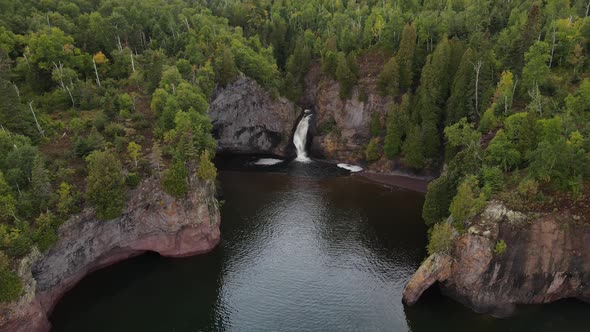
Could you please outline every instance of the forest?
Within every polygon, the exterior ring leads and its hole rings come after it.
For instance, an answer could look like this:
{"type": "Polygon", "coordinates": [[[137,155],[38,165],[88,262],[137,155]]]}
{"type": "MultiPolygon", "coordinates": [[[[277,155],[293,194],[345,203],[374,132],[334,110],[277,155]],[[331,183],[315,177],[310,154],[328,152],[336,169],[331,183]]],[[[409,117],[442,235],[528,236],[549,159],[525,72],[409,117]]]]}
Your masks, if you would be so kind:
{"type": "Polygon", "coordinates": [[[366,147],[366,162],[399,158],[414,172],[430,169],[440,170],[440,177],[430,184],[422,216],[432,231],[428,252],[448,251],[451,231],[464,232],[464,222],[478,213],[491,198],[501,200],[521,209],[589,208],[590,148],[590,63],[586,55],[590,50],[590,1],[534,0],[226,0],[216,1],[182,0],[44,0],[0,1],[0,252],[0,302],[17,299],[23,288],[15,271],[17,259],[35,249],[47,251],[56,239],[59,225],[87,205],[94,206],[100,219],[109,221],[124,211],[126,193],[146,178],[156,174],[165,190],[177,198],[186,194],[193,174],[206,181],[215,182],[215,145],[206,111],[212,92],[245,74],[276,96],[283,95],[297,103],[305,88],[305,77],[314,63],[320,64],[322,75],[339,83],[341,99],[349,99],[358,87],[360,59],[374,54],[384,62],[378,78],[378,93],[396,101],[384,122],[371,123],[373,137],[366,147]]]}

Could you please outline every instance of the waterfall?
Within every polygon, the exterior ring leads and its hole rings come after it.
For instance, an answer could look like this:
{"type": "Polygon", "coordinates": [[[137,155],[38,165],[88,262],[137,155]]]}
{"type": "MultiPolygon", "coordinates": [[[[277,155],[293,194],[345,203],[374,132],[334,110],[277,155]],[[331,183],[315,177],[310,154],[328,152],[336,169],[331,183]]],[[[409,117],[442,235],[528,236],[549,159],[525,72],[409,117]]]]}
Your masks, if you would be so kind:
{"type": "Polygon", "coordinates": [[[294,134],[293,141],[297,151],[297,156],[295,160],[301,162],[309,162],[311,161],[307,154],[305,150],[306,146],[308,129],[309,129],[309,121],[312,115],[310,110],[305,110],[304,114],[297,127],[294,134]]]}

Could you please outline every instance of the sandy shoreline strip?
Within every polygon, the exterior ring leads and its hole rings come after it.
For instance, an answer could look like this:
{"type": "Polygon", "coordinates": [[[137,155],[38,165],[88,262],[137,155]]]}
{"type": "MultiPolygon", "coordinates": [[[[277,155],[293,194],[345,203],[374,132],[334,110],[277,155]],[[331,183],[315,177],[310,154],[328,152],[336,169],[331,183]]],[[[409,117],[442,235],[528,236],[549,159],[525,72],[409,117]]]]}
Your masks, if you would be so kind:
{"type": "Polygon", "coordinates": [[[386,174],[369,172],[365,171],[365,172],[358,173],[352,175],[359,177],[364,178],[373,182],[379,183],[389,187],[396,187],[413,191],[422,193],[426,193],[428,184],[434,179],[430,178],[426,178],[414,177],[410,175],[398,174],[386,174]]]}

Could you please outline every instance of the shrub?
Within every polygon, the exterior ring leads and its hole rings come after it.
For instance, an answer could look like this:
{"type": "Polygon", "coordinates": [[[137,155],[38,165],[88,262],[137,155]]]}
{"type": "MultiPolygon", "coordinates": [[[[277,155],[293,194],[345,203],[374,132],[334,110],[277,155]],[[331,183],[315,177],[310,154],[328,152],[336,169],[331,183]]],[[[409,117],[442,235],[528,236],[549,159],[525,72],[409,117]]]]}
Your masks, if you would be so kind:
{"type": "Polygon", "coordinates": [[[188,173],[185,164],[180,160],[175,160],[171,167],[163,172],[163,186],[165,191],[171,195],[178,198],[184,197],[188,192],[188,186],[187,179],[188,173]]]}
{"type": "Polygon", "coordinates": [[[432,225],[440,222],[445,218],[449,216],[449,206],[455,193],[454,188],[447,174],[445,174],[433,181],[428,185],[428,189],[423,207],[422,214],[424,220],[427,225],[432,225]]]}
{"type": "Polygon", "coordinates": [[[129,173],[126,178],[126,184],[131,188],[136,188],[139,184],[141,182],[141,178],[137,173],[133,172],[134,173],[129,173]]]}
{"type": "Polygon", "coordinates": [[[497,242],[495,247],[494,249],[494,253],[497,254],[501,254],[506,250],[507,246],[504,240],[501,240],[497,242]]]}
{"type": "Polygon", "coordinates": [[[197,172],[197,176],[202,179],[206,181],[215,181],[217,174],[217,170],[215,166],[211,161],[208,150],[204,150],[201,154],[198,168],[197,172]]]}
{"type": "Polygon", "coordinates": [[[375,112],[371,115],[370,130],[371,134],[373,137],[377,137],[381,135],[382,133],[382,125],[381,120],[379,114],[375,112]]]}
{"type": "Polygon", "coordinates": [[[8,257],[4,253],[0,251],[0,303],[13,301],[17,300],[22,292],[22,283],[19,277],[15,272],[10,270],[9,261],[8,257]]]}
{"type": "Polygon", "coordinates": [[[380,159],[382,154],[379,144],[379,140],[377,138],[373,138],[369,143],[366,148],[365,153],[366,159],[369,163],[370,162],[376,161],[380,159]]]}
{"type": "Polygon", "coordinates": [[[459,230],[463,230],[463,223],[468,219],[475,215],[484,207],[485,201],[485,196],[479,190],[477,178],[472,175],[468,175],[458,187],[456,196],[452,200],[449,210],[453,218],[454,224],[459,230]]]}
{"type": "Polygon", "coordinates": [[[436,254],[434,253],[446,254],[450,253],[452,246],[452,242],[454,230],[451,224],[445,223],[440,223],[434,225],[429,231],[429,242],[427,246],[427,250],[429,255],[436,254]]]}
{"type": "Polygon", "coordinates": [[[536,199],[539,192],[539,185],[537,181],[533,179],[528,178],[520,182],[518,186],[516,191],[521,198],[526,201],[532,201],[536,199]]]}
{"type": "Polygon", "coordinates": [[[109,123],[105,128],[104,132],[105,136],[106,136],[112,139],[118,136],[124,136],[125,134],[125,128],[123,125],[116,123],[109,123]]]}
{"type": "Polygon", "coordinates": [[[58,239],[56,232],[52,226],[55,222],[55,216],[50,212],[40,215],[35,221],[36,229],[33,235],[33,239],[40,251],[43,252],[47,251],[58,239]]]}
{"type": "Polygon", "coordinates": [[[105,220],[113,219],[120,215],[125,205],[125,178],[122,172],[121,164],[117,158],[112,152],[106,151],[95,151],[86,158],[88,165],[88,173],[86,189],[86,194],[89,201],[95,205],[98,218],[105,220]]]}
{"type": "Polygon", "coordinates": [[[498,167],[484,167],[482,171],[483,174],[484,186],[490,188],[492,192],[500,192],[503,188],[504,176],[502,170],[498,167]]]}

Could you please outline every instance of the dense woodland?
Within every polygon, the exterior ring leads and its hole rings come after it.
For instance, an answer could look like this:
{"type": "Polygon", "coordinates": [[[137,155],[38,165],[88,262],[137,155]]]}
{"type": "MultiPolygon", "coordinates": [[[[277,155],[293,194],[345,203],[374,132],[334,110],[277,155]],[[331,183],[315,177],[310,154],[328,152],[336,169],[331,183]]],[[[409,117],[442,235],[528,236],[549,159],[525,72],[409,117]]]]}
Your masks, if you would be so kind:
{"type": "Polygon", "coordinates": [[[378,54],[383,64],[378,80],[379,93],[396,101],[385,122],[371,122],[373,138],[366,146],[367,162],[399,158],[411,170],[441,169],[441,176],[430,185],[423,211],[424,221],[433,228],[429,252],[448,251],[451,232],[464,230],[464,222],[478,212],[489,199],[501,199],[521,209],[588,208],[588,179],[590,175],[590,62],[586,56],[590,50],[590,0],[501,0],[223,0],[219,1],[163,0],[42,0],[0,1],[0,302],[16,299],[23,290],[15,270],[17,260],[35,247],[44,252],[57,239],[57,226],[88,204],[95,207],[99,219],[110,220],[123,213],[126,194],[148,176],[158,176],[165,190],[178,198],[186,194],[194,174],[212,183],[217,173],[211,161],[216,150],[206,109],[213,89],[226,85],[242,74],[251,77],[276,96],[283,95],[297,102],[304,89],[304,77],[314,63],[318,63],[325,78],[339,82],[341,99],[350,98],[360,76],[359,58],[378,54]]]}

